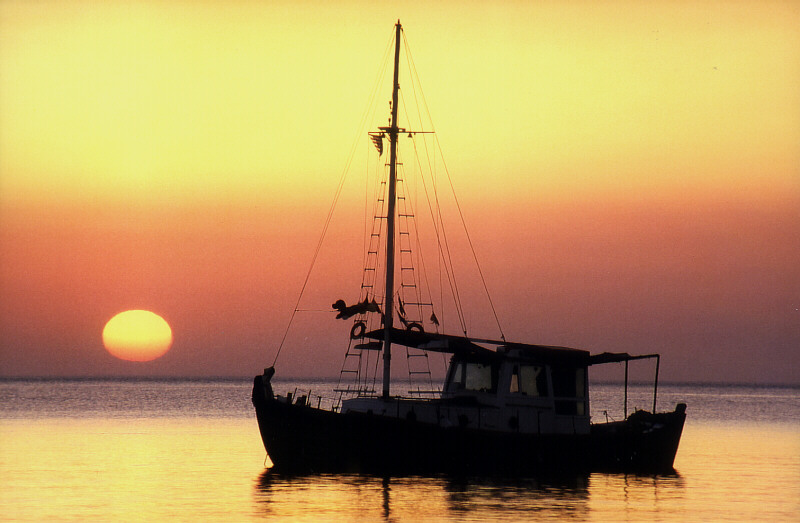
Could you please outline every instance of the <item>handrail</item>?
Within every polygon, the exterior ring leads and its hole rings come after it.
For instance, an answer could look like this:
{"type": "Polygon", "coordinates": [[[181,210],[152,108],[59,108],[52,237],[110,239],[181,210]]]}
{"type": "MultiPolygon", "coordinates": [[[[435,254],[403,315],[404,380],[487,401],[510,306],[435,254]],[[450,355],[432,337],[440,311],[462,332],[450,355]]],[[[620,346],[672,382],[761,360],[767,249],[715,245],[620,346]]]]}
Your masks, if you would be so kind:
{"type": "Polygon", "coordinates": [[[658,380],[660,365],[660,354],[655,353],[646,355],[632,356],[626,353],[604,353],[592,356],[596,361],[589,364],[600,364],[625,362],[624,387],[624,402],[623,409],[624,419],[627,419],[628,389],[628,368],[629,362],[635,360],[656,358],[655,372],[653,384],[653,405],[652,412],[656,413],[657,400],[658,380]]]}

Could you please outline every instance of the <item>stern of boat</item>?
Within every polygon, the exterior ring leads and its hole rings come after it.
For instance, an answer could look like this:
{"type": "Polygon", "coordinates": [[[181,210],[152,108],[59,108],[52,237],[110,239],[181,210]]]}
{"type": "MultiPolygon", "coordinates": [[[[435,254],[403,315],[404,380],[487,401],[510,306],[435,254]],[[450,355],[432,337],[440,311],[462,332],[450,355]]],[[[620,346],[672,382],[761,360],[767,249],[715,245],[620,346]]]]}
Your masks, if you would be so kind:
{"type": "Polygon", "coordinates": [[[668,474],[675,472],[674,463],[686,417],[686,404],[679,402],[673,412],[653,413],[641,410],[635,412],[623,421],[595,424],[591,428],[592,447],[591,452],[597,469],[612,471],[629,471],[645,473],[668,474]]]}

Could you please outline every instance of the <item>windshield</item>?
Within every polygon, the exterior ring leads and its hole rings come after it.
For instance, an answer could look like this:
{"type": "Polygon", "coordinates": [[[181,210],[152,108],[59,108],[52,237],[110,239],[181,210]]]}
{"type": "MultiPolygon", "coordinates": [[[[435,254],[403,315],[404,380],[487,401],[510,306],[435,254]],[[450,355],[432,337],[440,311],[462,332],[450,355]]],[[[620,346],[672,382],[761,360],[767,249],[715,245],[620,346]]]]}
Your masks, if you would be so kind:
{"type": "Polygon", "coordinates": [[[491,392],[496,392],[497,386],[497,370],[494,366],[490,364],[467,362],[458,362],[455,367],[451,376],[451,380],[449,390],[454,391],[464,390],[468,391],[491,392]]]}

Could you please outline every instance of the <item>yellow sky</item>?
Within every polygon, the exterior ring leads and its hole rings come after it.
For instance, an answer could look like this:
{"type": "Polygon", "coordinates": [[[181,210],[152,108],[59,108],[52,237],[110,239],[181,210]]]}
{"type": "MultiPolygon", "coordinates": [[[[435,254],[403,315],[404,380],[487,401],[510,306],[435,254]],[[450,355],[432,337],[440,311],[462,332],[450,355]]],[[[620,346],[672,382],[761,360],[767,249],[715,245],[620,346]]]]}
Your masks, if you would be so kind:
{"type": "Polygon", "coordinates": [[[408,3],[392,9],[375,2],[326,3],[304,2],[3,2],[0,6],[0,166],[4,201],[89,201],[139,198],[160,201],[240,200],[271,193],[292,198],[299,188],[322,178],[321,198],[330,194],[323,181],[340,173],[395,19],[402,18],[448,162],[459,173],[462,192],[478,191],[488,176],[518,193],[640,194],[692,190],[798,191],[800,172],[800,12],[793,2],[672,2],[438,3],[408,3]]]}
{"type": "MultiPolygon", "coordinates": [[[[366,150],[372,146],[358,126],[398,17],[402,22],[448,167],[510,339],[618,351],[664,350],[666,379],[706,379],[723,358],[731,367],[719,379],[797,382],[800,230],[800,4],[791,1],[653,2],[388,2],[128,1],[0,1],[0,338],[0,372],[27,375],[146,372],[166,374],[250,373],[278,343],[354,140],[366,150]],[[99,335],[108,318],[127,307],[159,311],[172,325],[176,341],[168,354],[141,371],[111,366],[99,335]]],[[[330,264],[314,275],[321,288],[309,301],[317,309],[359,290],[344,282],[360,273],[361,245],[336,226],[327,245],[330,264]]],[[[324,341],[324,352],[296,351],[290,373],[331,375],[342,358],[315,316],[308,331],[324,341]]],[[[389,90],[381,87],[370,129],[387,122],[389,90]]],[[[400,81],[403,98],[410,99],[411,86],[404,68],[400,81]]],[[[357,157],[352,171],[365,167],[357,157]]]]}

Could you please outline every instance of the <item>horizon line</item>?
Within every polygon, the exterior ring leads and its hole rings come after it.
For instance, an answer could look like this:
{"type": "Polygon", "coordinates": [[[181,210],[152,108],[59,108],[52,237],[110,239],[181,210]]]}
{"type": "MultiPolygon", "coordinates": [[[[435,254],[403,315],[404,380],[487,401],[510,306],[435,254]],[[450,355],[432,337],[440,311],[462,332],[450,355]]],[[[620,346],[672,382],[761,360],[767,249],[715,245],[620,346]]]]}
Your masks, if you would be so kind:
{"type": "MultiPolygon", "coordinates": [[[[84,375],[58,376],[38,375],[24,376],[20,375],[10,376],[0,375],[0,381],[87,381],[91,380],[104,381],[120,380],[125,381],[142,381],[146,382],[167,381],[232,381],[253,380],[250,375],[188,376],[166,375],[162,376],[148,375],[128,376],[112,375],[84,375]]],[[[772,382],[723,382],[680,380],[659,380],[659,387],[666,385],[675,386],[745,387],[743,386],[770,388],[795,388],[800,389],[800,383],[772,382]]],[[[299,376],[279,377],[275,376],[274,381],[281,382],[312,380],[334,382],[340,378],[333,376],[299,376]]],[[[616,380],[602,379],[594,381],[590,379],[590,383],[605,385],[624,384],[624,379],[616,380]]],[[[629,385],[645,385],[652,386],[652,381],[644,380],[628,380],[629,385]]],[[[408,379],[396,379],[398,383],[408,382],[408,379]]],[[[427,382],[429,380],[411,380],[427,382]]]]}

